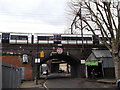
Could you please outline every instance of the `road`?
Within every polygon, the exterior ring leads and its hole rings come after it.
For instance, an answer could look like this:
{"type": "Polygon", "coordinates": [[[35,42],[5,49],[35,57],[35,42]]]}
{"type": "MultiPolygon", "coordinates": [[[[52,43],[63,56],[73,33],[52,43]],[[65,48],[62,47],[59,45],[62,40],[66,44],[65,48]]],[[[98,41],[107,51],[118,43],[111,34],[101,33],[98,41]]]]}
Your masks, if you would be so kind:
{"type": "Polygon", "coordinates": [[[52,75],[48,75],[48,78],[49,79],[45,80],[45,76],[43,76],[39,82],[39,83],[38,85],[34,85],[33,82],[31,82],[29,81],[25,83],[25,81],[22,86],[21,84],[21,88],[37,88],[42,89],[47,88],[44,90],[60,90],[58,89],[63,90],[69,89],[71,90],[76,89],[74,90],[78,89],[77,90],[81,89],[85,89],[86,90],[86,88],[94,90],[93,89],[97,90],[96,89],[104,90],[103,88],[107,89],[108,87],[108,90],[120,90],[116,88],[115,84],[109,84],[99,83],[94,79],[78,78],[70,78],[70,77],[69,75],[61,74],[50,74],[52,75]],[[29,87],[26,87],[27,86],[29,87]],[[110,89],[111,88],[113,89],[110,89]]]}
{"type": "Polygon", "coordinates": [[[93,79],[79,78],[70,78],[70,76],[69,75],[61,74],[55,74],[48,76],[48,78],[45,84],[47,87],[47,88],[51,89],[49,88],[116,88],[115,85],[116,84],[109,84],[99,83],[95,80],[93,79]]]}
{"type": "Polygon", "coordinates": [[[110,84],[96,83],[98,82],[91,80],[93,81],[81,78],[65,78],[67,79],[63,78],[62,79],[60,78],[58,79],[48,79],[47,83],[46,84],[47,87],[50,88],[115,88],[115,86],[110,84]]]}

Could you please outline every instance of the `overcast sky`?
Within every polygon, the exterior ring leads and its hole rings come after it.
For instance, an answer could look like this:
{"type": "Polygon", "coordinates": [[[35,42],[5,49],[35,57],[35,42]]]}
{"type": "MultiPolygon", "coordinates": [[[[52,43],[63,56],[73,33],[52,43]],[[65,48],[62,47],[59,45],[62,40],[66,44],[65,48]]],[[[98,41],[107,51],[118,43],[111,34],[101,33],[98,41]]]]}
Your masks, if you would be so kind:
{"type": "Polygon", "coordinates": [[[64,31],[68,29],[69,23],[67,22],[67,18],[68,19],[66,15],[67,15],[66,10],[67,12],[67,0],[0,0],[0,32],[19,32],[36,33],[64,33],[64,31]]]}

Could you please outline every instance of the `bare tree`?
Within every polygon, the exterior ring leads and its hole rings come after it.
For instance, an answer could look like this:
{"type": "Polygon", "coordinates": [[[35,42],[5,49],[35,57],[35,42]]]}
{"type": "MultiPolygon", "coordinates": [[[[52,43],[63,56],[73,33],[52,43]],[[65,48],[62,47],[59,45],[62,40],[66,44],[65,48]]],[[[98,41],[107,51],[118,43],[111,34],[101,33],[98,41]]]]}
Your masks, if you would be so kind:
{"type": "Polygon", "coordinates": [[[120,79],[120,62],[119,55],[120,37],[120,3],[115,0],[115,3],[114,0],[96,0],[98,1],[92,0],[86,1],[76,0],[75,2],[75,0],[71,2],[71,9],[72,9],[74,13],[76,18],[75,19],[72,24],[76,27],[74,28],[79,28],[79,29],[84,31],[88,30],[88,31],[92,32],[93,35],[104,45],[108,48],[111,53],[114,62],[115,68],[115,75],[116,79],[120,79]],[[98,35],[99,33],[99,37],[97,37],[98,35]],[[80,23],[81,22],[83,23],[80,23]]]}

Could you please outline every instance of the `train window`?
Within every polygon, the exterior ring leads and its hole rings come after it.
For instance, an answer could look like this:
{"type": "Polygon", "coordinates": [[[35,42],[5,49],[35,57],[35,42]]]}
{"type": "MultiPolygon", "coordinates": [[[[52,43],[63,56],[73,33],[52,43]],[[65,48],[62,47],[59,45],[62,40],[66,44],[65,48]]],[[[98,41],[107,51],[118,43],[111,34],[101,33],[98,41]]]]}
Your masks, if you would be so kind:
{"type": "Polygon", "coordinates": [[[62,40],[78,40],[78,37],[62,37],[62,40]]]}
{"type": "Polygon", "coordinates": [[[85,41],[90,40],[92,41],[92,37],[78,37],[77,41],[78,40],[87,40],[85,41]]]}
{"type": "Polygon", "coordinates": [[[21,40],[27,40],[29,38],[26,36],[19,36],[18,39],[21,40]]]}
{"type": "Polygon", "coordinates": [[[17,40],[18,38],[18,36],[16,35],[11,35],[11,40],[17,40]]]}
{"type": "MultiPolygon", "coordinates": [[[[82,40],[82,37],[62,37],[62,40],[82,40]]],[[[83,37],[83,40],[92,40],[92,37],[83,37]]]]}
{"type": "MultiPolygon", "coordinates": [[[[104,39],[105,41],[109,41],[108,40],[105,36],[104,39]]],[[[101,40],[103,40],[103,37],[100,37],[101,40]]],[[[110,41],[112,40],[110,39],[112,38],[108,37],[110,41]]]]}
{"type": "Polygon", "coordinates": [[[49,40],[49,36],[38,36],[38,40],[49,40]]]}
{"type": "Polygon", "coordinates": [[[50,35],[49,40],[53,40],[53,37],[51,36],[50,35]]]}
{"type": "Polygon", "coordinates": [[[69,39],[73,40],[77,40],[77,37],[72,37],[69,39]]]}
{"type": "Polygon", "coordinates": [[[54,40],[61,40],[61,38],[62,40],[61,35],[54,35],[54,40]]]}
{"type": "Polygon", "coordinates": [[[27,40],[29,38],[26,36],[21,36],[15,35],[11,35],[11,40],[27,40]]]}
{"type": "MultiPolygon", "coordinates": [[[[78,37],[77,41],[78,40],[82,40],[82,37],[78,37]]],[[[84,41],[84,38],[83,39],[84,41]]]]}
{"type": "Polygon", "coordinates": [[[62,40],[68,40],[68,37],[62,37],[62,40]]]}
{"type": "Polygon", "coordinates": [[[92,42],[92,37],[84,37],[84,40],[91,40],[92,42]]]}

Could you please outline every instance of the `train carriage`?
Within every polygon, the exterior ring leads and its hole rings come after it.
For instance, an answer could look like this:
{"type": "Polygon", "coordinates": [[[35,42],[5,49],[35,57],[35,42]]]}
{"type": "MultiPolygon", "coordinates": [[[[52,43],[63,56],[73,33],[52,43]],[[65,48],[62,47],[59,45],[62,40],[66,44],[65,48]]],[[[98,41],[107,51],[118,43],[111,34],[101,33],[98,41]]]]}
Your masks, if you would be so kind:
{"type": "MultiPolygon", "coordinates": [[[[72,45],[77,44],[100,44],[102,43],[98,41],[100,40],[97,40],[95,36],[90,34],[84,34],[83,36],[79,34],[56,34],[40,33],[34,33],[33,35],[30,33],[15,33],[12,32],[8,33],[0,33],[0,43],[4,43],[15,44],[74,44],[72,45]]],[[[98,35],[98,37],[102,38],[101,37],[101,36],[98,35]]]]}
{"type": "Polygon", "coordinates": [[[5,44],[3,43],[14,44],[30,44],[32,41],[31,36],[32,38],[32,34],[30,33],[12,33],[14,32],[7,33],[3,32],[5,33],[0,33],[0,43],[5,44]]]}
{"type": "Polygon", "coordinates": [[[76,36],[78,35],[71,35],[67,34],[69,35],[62,35],[62,44],[76,44],[77,42],[77,37],[76,36]]]}
{"type": "Polygon", "coordinates": [[[53,40],[53,34],[45,34],[35,33],[34,35],[34,39],[33,43],[36,44],[49,44],[47,43],[52,44],[54,43],[53,40]]]}
{"type": "Polygon", "coordinates": [[[62,44],[82,44],[82,42],[83,42],[83,44],[92,44],[92,35],[85,35],[83,37],[80,35],[77,34],[76,35],[71,35],[69,34],[69,35],[62,35],[62,44]],[[83,41],[82,41],[83,40],[83,41]]]}
{"type": "Polygon", "coordinates": [[[81,43],[86,44],[93,44],[93,39],[91,34],[84,34],[83,36],[81,35],[76,36],[78,37],[78,41],[76,42],[79,44],[83,44],[81,43]]]}
{"type": "Polygon", "coordinates": [[[32,40],[32,34],[30,33],[10,33],[10,44],[31,44],[32,40]]]}

